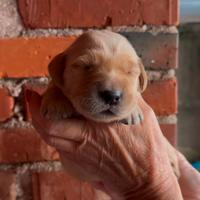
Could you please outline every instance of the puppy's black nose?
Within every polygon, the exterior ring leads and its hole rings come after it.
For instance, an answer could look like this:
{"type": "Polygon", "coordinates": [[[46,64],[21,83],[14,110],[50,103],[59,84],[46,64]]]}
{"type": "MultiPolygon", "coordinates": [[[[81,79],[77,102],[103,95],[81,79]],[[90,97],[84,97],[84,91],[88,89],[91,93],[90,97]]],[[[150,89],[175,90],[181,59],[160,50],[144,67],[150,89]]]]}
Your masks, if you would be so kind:
{"type": "Polygon", "coordinates": [[[108,90],[103,90],[105,91],[101,91],[100,90],[99,95],[103,101],[107,104],[112,105],[116,105],[120,103],[122,96],[122,92],[118,90],[112,90],[114,91],[108,90]]]}

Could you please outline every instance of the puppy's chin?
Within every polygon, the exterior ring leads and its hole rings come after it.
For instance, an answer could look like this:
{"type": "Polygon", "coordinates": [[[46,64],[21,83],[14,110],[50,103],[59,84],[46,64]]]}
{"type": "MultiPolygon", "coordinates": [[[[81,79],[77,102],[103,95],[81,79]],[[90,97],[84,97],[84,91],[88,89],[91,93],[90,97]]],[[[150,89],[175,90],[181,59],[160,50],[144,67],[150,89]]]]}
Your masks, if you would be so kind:
{"type": "Polygon", "coordinates": [[[91,115],[88,113],[85,117],[91,120],[98,122],[102,122],[107,123],[117,121],[118,121],[123,117],[117,116],[115,114],[108,112],[110,111],[106,111],[104,112],[103,112],[91,115]]]}
{"type": "Polygon", "coordinates": [[[85,117],[93,121],[100,122],[108,123],[116,121],[120,121],[120,120],[125,117],[115,115],[115,114],[108,112],[110,111],[106,111],[104,112],[93,114],[87,113],[81,114],[85,117]]]}
{"type": "Polygon", "coordinates": [[[76,109],[78,112],[79,113],[86,118],[92,120],[92,121],[108,123],[116,121],[120,121],[126,118],[131,115],[131,109],[130,109],[125,112],[124,110],[123,112],[115,111],[115,112],[109,109],[93,113],[94,112],[88,112],[88,110],[85,110],[79,107],[80,108],[76,109]]]}

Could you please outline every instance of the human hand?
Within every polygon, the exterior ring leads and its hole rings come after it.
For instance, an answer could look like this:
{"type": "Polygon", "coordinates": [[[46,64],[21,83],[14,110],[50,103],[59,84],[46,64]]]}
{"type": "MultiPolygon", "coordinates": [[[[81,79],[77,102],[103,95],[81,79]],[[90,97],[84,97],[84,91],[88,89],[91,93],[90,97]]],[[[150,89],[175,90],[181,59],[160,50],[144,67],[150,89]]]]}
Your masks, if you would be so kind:
{"type": "Polygon", "coordinates": [[[59,150],[62,163],[69,173],[77,177],[87,181],[107,192],[114,199],[125,199],[130,200],[135,199],[146,200],[150,199],[169,200],[178,200],[182,198],[179,186],[176,178],[173,173],[166,151],[165,139],[161,132],[155,115],[149,106],[139,97],[139,105],[142,110],[144,117],[144,121],[140,124],[129,126],[117,123],[106,124],[89,121],[82,119],[69,119],[56,122],[51,122],[41,116],[39,112],[41,101],[41,97],[37,94],[32,92],[28,92],[28,98],[34,126],[44,140],[49,144],[55,147],[59,150]]]}

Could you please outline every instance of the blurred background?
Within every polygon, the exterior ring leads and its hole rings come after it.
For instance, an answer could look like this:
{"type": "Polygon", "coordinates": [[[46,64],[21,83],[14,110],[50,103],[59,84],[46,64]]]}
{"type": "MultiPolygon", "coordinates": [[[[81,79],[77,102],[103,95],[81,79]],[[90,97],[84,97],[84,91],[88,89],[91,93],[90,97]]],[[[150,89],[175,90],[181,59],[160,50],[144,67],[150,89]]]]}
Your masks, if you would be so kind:
{"type": "Polygon", "coordinates": [[[179,38],[179,68],[177,72],[179,84],[179,91],[178,126],[178,144],[181,149],[190,160],[200,160],[200,96],[200,0],[181,0],[180,13],[179,38]]]}

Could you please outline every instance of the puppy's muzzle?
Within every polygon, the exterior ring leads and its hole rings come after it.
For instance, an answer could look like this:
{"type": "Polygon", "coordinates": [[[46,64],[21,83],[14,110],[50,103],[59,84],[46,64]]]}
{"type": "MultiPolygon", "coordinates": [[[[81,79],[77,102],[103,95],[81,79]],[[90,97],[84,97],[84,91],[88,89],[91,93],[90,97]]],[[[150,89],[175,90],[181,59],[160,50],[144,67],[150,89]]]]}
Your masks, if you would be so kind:
{"type": "Polygon", "coordinates": [[[121,102],[122,98],[122,92],[119,90],[102,90],[104,91],[99,91],[99,96],[103,101],[106,104],[111,106],[115,106],[119,104],[121,102]]]}

